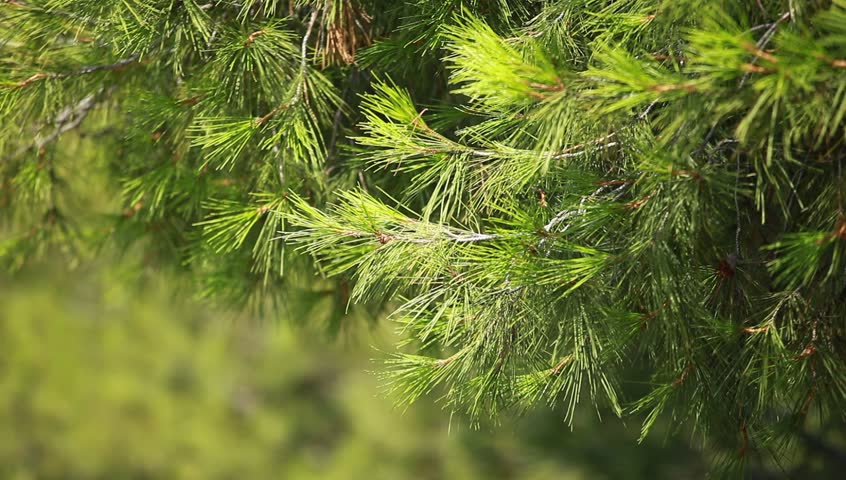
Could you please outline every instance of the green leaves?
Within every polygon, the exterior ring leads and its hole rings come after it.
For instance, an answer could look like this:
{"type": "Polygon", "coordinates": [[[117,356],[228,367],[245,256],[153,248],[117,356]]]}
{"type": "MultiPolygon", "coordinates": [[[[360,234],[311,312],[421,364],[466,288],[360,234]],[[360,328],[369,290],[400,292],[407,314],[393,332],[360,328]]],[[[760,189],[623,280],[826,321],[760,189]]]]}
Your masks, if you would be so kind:
{"type": "Polygon", "coordinates": [[[215,50],[215,57],[208,65],[210,78],[215,80],[207,86],[209,94],[230,105],[251,108],[256,108],[258,103],[275,105],[283,102],[292,82],[299,75],[300,57],[293,33],[284,28],[283,24],[277,21],[226,32],[223,36],[220,47],[215,50]]]}
{"type": "Polygon", "coordinates": [[[411,218],[360,190],[340,193],[340,202],[332,205],[326,212],[320,211],[301,198],[293,197],[294,212],[290,215],[290,223],[301,229],[286,233],[283,237],[285,241],[301,245],[300,249],[306,253],[317,256],[326,262],[329,274],[336,275],[350,271],[354,271],[358,280],[352,294],[354,300],[367,298],[375,294],[383,295],[396,288],[415,287],[425,289],[439,282],[453,270],[453,262],[461,263],[461,253],[472,248],[473,243],[495,240],[498,235],[473,232],[411,218]]]}
{"type": "MultiPolygon", "coordinates": [[[[203,229],[209,245],[216,253],[225,253],[241,248],[254,227],[268,212],[272,212],[269,216],[280,215],[278,209],[284,200],[266,195],[256,195],[254,200],[262,200],[266,202],[258,206],[254,204],[245,206],[238,202],[222,200],[212,200],[204,206],[211,211],[209,219],[198,223],[203,229]]],[[[275,230],[271,229],[271,234],[275,230]]]]}
{"type": "Polygon", "coordinates": [[[250,144],[256,146],[261,127],[258,120],[251,118],[244,118],[198,117],[189,130],[194,136],[193,144],[202,148],[206,163],[210,163],[219,169],[230,168],[234,167],[235,163],[250,144]]]}
{"type": "Polygon", "coordinates": [[[765,247],[769,251],[773,252],[776,257],[767,264],[777,284],[787,289],[794,289],[804,286],[808,286],[814,282],[826,282],[834,276],[842,275],[842,263],[844,259],[844,243],[846,235],[846,223],[841,217],[833,232],[816,231],[786,234],[781,240],[765,247]]]}
{"type": "Polygon", "coordinates": [[[471,182],[473,148],[458,143],[437,132],[425,122],[425,109],[417,112],[407,91],[387,83],[377,83],[375,87],[376,93],[363,96],[361,108],[366,121],[360,125],[364,135],[354,138],[361,146],[370,147],[362,157],[368,167],[376,170],[385,169],[395,173],[406,172],[413,175],[411,184],[404,194],[408,199],[424,195],[431,196],[423,215],[427,218],[434,212],[440,213],[440,218],[449,218],[459,210],[466,197],[466,190],[471,182]]]}
{"type": "Polygon", "coordinates": [[[450,54],[446,57],[451,69],[450,82],[458,87],[453,92],[468,96],[470,105],[490,112],[514,111],[538,101],[555,92],[562,91],[566,86],[542,51],[525,38],[511,40],[511,44],[496,34],[487,24],[465,12],[465,17],[445,31],[446,47],[450,54]]]}
{"type": "Polygon", "coordinates": [[[271,275],[280,276],[284,273],[284,245],[275,241],[277,235],[285,230],[284,215],[287,209],[286,199],[272,194],[253,194],[248,205],[234,201],[212,199],[204,205],[209,211],[207,219],[197,223],[202,229],[205,244],[216,254],[221,255],[234,252],[243,248],[245,244],[252,245],[251,251],[253,263],[252,271],[264,275],[265,286],[271,275]]]}
{"type": "Polygon", "coordinates": [[[200,83],[200,90],[207,99],[200,104],[204,111],[198,116],[191,130],[194,145],[202,147],[206,160],[218,169],[233,168],[239,157],[250,148],[266,156],[281,151],[281,155],[293,162],[309,165],[314,172],[318,171],[325,156],[324,145],[320,129],[333,121],[332,116],[336,108],[340,111],[342,102],[335,92],[334,87],[321,73],[311,69],[307,63],[305,47],[300,51],[292,42],[294,36],[277,21],[258,26],[256,30],[246,34],[243,30],[227,32],[214,58],[208,65],[208,78],[221,78],[220,82],[200,83]],[[238,115],[228,115],[224,112],[234,110],[238,115]],[[226,105],[226,109],[220,110],[220,105],[226,105]]]}
{"type": "Polygon", "coordinates": [[[626,52],[619,50],[599,51],[594,57],[602,66],[586,70],[584,75],[601,81],[586,94],[614,100],[609,102],[603,109],[608,112],[644,108],[651,102],[676,100],[684,97],[699,89],[696,82],[660,66],[655,62],[644,61],[636,59],[626,52]]]}

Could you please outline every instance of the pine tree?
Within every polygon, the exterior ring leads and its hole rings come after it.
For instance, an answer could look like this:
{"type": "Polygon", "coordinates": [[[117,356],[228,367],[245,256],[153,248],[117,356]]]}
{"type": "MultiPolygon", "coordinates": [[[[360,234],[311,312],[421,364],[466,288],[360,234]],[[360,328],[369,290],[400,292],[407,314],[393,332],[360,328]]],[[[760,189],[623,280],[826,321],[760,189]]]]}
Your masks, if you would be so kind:
{"type": "Polygon", "coordinates": [[[570,423],[580,401],[643,417],[643,436],[660,416],[727,446],[727,462],[740,465],[767,452],[788,455],[812,413],[823,423],[841,419],[846,403],[846,218],[843,171],[846,104],[846,1],[702,0],[412,0],[227,1],[163,0],[12,0],[2,4],[2,56],[0,202],[11,236],[0,251],[12,268],[51,246],[87,252],[92,245],[144,243],[151,261],[184,267],[208,298],[260,305],[333,295],[341,312],[348,303],[387,313],[409,336],[385,370],[386,383],[405,403],[437,389],[449,407],[475,420],[545,402],[562,406],[570,423]],[[81,201],[91,183],[119,190],[122,210],[106,222],[81,201]],[[628,399],[629,384],[649,380],[651,391],[628,399]]]}

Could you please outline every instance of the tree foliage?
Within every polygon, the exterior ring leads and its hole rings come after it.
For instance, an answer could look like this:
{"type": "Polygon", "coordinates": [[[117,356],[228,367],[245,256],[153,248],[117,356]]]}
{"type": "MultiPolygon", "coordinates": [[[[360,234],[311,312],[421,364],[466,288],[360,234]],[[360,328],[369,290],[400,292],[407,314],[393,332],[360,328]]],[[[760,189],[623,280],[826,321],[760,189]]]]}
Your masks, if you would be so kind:
{"type": "Polygon", "coordinates": [[[286,478],[292,480],[370,478],[378,480],[494,480],[616,477],[620,475],[664,479],[701,476],[707,462],[682,440],[668,445],[658,436],[643,446],[632,441],[637,432],[618,423],[600,424],[588,415],[578,437],[557,427],[552,411],[540,411],[499,432],[473,430],[454,424],[432,402],[422,401],[405,411],[392,408],[390,399],[374,397],[379,380],[366,372],[373,353],[363,339],[387,346],[394,337],[389,326],[349,335],[347,345],[336,345],[324,335],[303,336],[284,325],[233,320],[231,313],[210,310],[201,303],[172,295],[181,283],[177,278],[151,271],[139,281],[125,262],[112,266],[108,254],[94,267],[87,265],[72,273],[57,265],[29,265],[13,279],[0,276],[0,470],[4,478],[51,480],[171,479],[182,480],[209,480],[286,478]],[[610,439],[620,462],[608,463],[601,459],[610,439]],[[658,461],[671,451],[672,461],[658,461]]]}
{"type": "Polygon", "coordinates": [[[124,210],[106,229],[109,239],[147,242],[157,258],[189,269],[207,296],[262,304],[309,284],[312,272],[325,276],[340,305],[367,301],[387,307],[411,339],[387,366],[386,382],[406,402],[438,388],[448,406],[476,420],[507,408],[527,408],[540,402],[564,405],[570,422],[581,400],[644,416],[643,435],[664,414],[710,438],[730,439],[737,447],[727,460],[740,465],[764,451],[790,452],[794,433],[812,412],[825,421],[841,417],[846,405],[844,322],[846,315],[846,213],[843,202],[844,116],[846,112],[846,4],[842,0],[674,1],[617,0],[423,1],[332,0],[295,2],[18,0],[3,3],[2,174],[2,204],[13,234],[4,244],[2,257],[14,266],[47,244],[70,248],[103,235],[76,221],[80,172],[95,170],[120,191],[124,210]],[[71,129],[99,155],[83,162],[67,144],[71,129]],[[642,381],[644,370],[653,388],[648,394],[625,399],[625,384],[642,381]]]}

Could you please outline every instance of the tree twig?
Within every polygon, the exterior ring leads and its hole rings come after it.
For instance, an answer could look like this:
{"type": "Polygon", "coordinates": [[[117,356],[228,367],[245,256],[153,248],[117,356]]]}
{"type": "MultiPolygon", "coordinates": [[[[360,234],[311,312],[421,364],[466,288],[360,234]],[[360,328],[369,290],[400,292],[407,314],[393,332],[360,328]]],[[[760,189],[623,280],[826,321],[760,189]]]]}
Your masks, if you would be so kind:
{"type": "Polygon", "coordinates": [[[112,87],[104,92],[102,91],[89,95],[85,97],[72,107],[67,107],[58,113],[53,122],[55,126],[54,130],[49,134],[44,137],[36,136],[35,140],[28,145],[21,148],[13,154],[11,158],[16,158],[33,149],[39,150],[46,145],[55,141],[63,134],[80,126],[102,97],[108,96],[116,87],[112,87]]]}
{"type": "Polygon", "coordinates": [[[102,71],[113,71],[121,69],[135,62],[141,57],[138,53],[133,56],[123,59],[111,64],[86,66],[74,71],[59,73],[50,73],[42,72],[34,74],[22,81],[10,85],[9,88],[17,89],[26,87],[31,84],[44,79],[62,79],[76,76],[80,76],[102,71]]]}

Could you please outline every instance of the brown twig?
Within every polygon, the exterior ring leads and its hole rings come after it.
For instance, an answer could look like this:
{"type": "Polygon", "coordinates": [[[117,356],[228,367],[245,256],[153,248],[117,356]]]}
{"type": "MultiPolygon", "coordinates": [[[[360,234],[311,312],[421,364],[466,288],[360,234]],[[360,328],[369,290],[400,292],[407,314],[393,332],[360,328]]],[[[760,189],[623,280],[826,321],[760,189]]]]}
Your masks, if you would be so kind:
{"type": "Polygon", "coordinates": [[[258,30],[251,33],[244,42],[244,47],[248,47],[254,43],[257,37],[267,34],[265,30],[258,30]]]}
{"type": "Polygon", "coordinates": [[[652,194],[648,194],[638,200],[626,203],[625,205],[631,209],[635,209],[639,208],[647,202],[651,198],[652,194]]]}
{"type": "Polygon", "coordinates": [[[289,108],[289,104],[284,104],[276,107],[266,114],[260,117],[256,117],[256,126],[260,127],[267,123],[271,119],[280,112],[289,108]]]}
{"type": "Polygon", "coordinates": [[[672,176],[689,176],[697,180],[701,180],[702,176],[699,172],[691,170],[672,170],[671,173],[672,176]]]}
{"type": "Polygon", "coordinates": [[[778,63],[778,59],[774,56],[767,52],[766,52],[757,46],[747,42],[741,44],[744,49],[752,53],[757,57],[761,58],[769,62],[774,64],[778,63]]]}
{"type": "Polygon", "coordinates": [[[739,451],[739,455],[741,458],[745,457],[748,451],[750,445],[748,431],[745,420],[742,420],[740,430],[742,439],[742,443],[741,447],[739,451]]]}
{"type": "Polygon", "coordinates": [[[380,244],[385,245],[396,238],[392,236],[380,231],[376,231],[375,234],[377,240],[380,244]]]}
{"type": "Polygon", "coordinates": [[[563,369],[567,365],[574,359],[572,354],[564,357],[551,369],[549,371],[549,376],[555,376],[559,374],[563,369]]]}
{"type": "MultiPolygon", "coordinates": [[[[758,58],[763,58],[772,62],[770,63],[777,63],[777,59],[763,50],[773,37],[779,24],[784,21],[793,17],[793,13],[790,10],[785,12],[774,22],[773,22],[755,45],[745,44],[744,48],[756,54],[756,57],[750,62],[754,65],[758,58]],[[764,55],[758,55],[759,52],[764,55]]],[[[739,88],[742,88],[745,84],[749,77],[750,73],[760,73],[758,72],[753,72],[746,67],[745,68],[747,73],[742,78],[739,84],[739,88]]]]}
{"type": "Polygon", "coordinates": [[[138,61],[139,55],[136,54],[130,57],[111,64],[103,65],[86,66],[80,69],[74,71],[61,73],[51,73],[43,72],[34,74],[26,79],[22,81],[12,84],[10,88],[18,89],[26,87],[31,84],[44,79],[62,79],[77,76],[85,75],[100,71],[118,71],[138,61]]]}
{"type": "Polygon", "coordinates": [[[436,360],[433,364],[433,368],[441,368],[447,366],[462,355],[464,351],[460,350],[454,354],[449,357],[442,359],[436,360]]]}
{"type": "Polygon", "coordinates": [[[694,368],[694,364],[689,362],[687,366],[678,379],[676,379],[674,383],[674,387],[678,387],[682,384],[683,384],[689,374],[694,368]]]}

